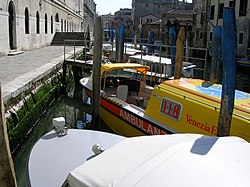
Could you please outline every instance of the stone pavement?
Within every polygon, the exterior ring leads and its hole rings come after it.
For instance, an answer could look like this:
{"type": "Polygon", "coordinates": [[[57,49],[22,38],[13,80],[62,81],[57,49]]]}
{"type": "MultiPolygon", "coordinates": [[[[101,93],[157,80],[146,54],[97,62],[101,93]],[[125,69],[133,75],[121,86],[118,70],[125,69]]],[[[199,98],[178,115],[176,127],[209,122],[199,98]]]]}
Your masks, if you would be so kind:
{"type": "MultiPolygon", "coordinates": [[[[28,85],[32,84],[32,81],[38,79],[48,73],[54,69],[63,62],[64,58],[64,46],[48,46],[28,51],[18,55],[12,56],[4,56],[0,57],[0,82],[2,89],[2,93],[4,102],[9,99],[9,98],[19,94],[28,85]]],[[[68,58],[74,55],[74,46],[65,46],[65,58],[68,58]]],[[[83,48],[77,46],[75,49],[76,52],[83,48]]]]}

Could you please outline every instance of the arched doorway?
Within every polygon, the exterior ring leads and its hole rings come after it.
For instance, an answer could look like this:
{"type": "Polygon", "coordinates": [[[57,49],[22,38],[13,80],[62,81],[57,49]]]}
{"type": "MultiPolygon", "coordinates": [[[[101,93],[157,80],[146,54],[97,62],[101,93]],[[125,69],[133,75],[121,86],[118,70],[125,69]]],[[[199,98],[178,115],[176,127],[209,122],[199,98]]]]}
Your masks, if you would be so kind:
{"type": "Polygon", "coordinates": [[[9,15],[9,43],[11,51],[12,49],[16,49],[17,48],[16,39],[16,16],[15,7],[13,1],[10,1],[8,9],[9,15]]]}

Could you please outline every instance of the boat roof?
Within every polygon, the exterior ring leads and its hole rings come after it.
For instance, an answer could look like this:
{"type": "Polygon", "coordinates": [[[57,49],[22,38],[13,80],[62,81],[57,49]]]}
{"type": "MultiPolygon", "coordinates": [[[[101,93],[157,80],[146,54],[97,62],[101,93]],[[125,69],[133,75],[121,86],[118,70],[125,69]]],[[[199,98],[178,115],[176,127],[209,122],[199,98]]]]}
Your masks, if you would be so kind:
{"type": "Polygon", "coordinates": [[[110,64],[102,64],[101,69],[101,74],[102,74],[107,71],[110,71],[118,69],[127,68],[134,69],[141,73],[145,75],[148,70],[149,72],[150,68],[149,66],[145,66],[137,63],[112,63],[110,64]]]}
{"type": "Polygon", "coordinates": [[[104,132],[91,130],[73,129],[68,129],[67,135],[63,136],[58,136],[56,132],[53,130],[41,137],[32,149],[29,158],[29,165],[28,163],[29,173],[30,185],[38,187],[61,186],[65,180],[69,172],[86,161],[94,156],[94,154],[91,149],[94,144],[100,144],[105,149],[107,149],[126,138],[124,137],[110,133],[106,133],[104,132]]]}
{"type": "Polygon", "coordinates": [[[121,187],[134,186],[138,187],[155,186],[159,187],[164,186],[178,187],[182,186],[193,187],[228,186],[226,187],[241,186],[248,186],[250,183],[250,144],[241,138],[235,137],[215,137],[196,134],[174,134],[172,135],[165,135],[145,136],[128,138],[112,147],[99,155],[71,171],[67,178],[69,186],[112,186],[121,187]]]}
{"type": "MultiPolygon", "coordinates": [[[[205,80],[198,79],[180,78],[182,79],[177,79],[164,81],[164,82],[159,85],[159,88],[165,90],[170,90],[174,92],[184,96],[188,98],[191,98],[200,102],[206,103],[209,105],[219,108],[220,106],[221,97],[222,89],[222,85],[218,84],[214,84],[208,87],[201,86],[204,81],[205,80]]],[[[235,112],[244,116],[247,116],[249,120],[250,118],[250,94],[239,90],[235,90],[235,94],[234,111],[235,112]]]]}

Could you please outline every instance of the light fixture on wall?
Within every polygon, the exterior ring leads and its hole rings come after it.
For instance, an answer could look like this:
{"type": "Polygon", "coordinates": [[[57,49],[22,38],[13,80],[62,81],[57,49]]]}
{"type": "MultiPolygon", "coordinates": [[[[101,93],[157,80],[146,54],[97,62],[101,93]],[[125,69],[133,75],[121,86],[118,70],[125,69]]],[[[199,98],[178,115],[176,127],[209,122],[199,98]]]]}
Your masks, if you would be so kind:
{"type": "Polygon", "coordinates": [[[42,0],[39,0],[39,7],[41,11],[42,9],[42,0]]]}

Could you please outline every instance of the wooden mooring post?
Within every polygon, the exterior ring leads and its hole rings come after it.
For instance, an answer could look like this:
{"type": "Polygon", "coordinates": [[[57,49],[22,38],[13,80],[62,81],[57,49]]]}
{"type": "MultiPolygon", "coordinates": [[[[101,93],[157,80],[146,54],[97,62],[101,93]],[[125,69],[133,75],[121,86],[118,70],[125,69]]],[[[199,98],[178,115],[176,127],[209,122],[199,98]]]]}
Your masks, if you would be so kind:
{"type": "Polygon", "coordinates": [[[181,27],[178,34],[177,38],[176,51],[176,61],[174,75],[174,79],[180,79],[182,74],[183,59],[184,51],[185,32],[185,28],[183,27],[181,27]]]}
{"type": "Polygon", "coordinates": [[[173,26],[169,28],[169,45],[171,46],[170,49],[171,64],[172,70],[172,75],[174,74],[175,68],[175,64],[176,48],[176,35],[174,27],[173,26]]]}
{"type": "Polygon", "coordinates": [[[102,59],[102,44],[103,34],[102,36],[103,30],[101,21],[101,17],[99,16],[95,19],[94,32],[94,47],[93,66],[93,77],[92,90],[93,94],[92,103],[93,108],[92,109],[92,123],[95,128],[100,129],[100,119],[99,115],[100,101],[100,83],[101,79],[100,75],[102,59]]]}
{"type": "Polygon", "coordinates": [[[0,119],[0,186],[3,187],[15,187],[17,186],[14,169],[14,166],[12,158],[10,151],[9,145],[9,141],[7,131],[6,121],[5,116],[5,112],[3,102],[1,88],[1,84],[0,87],[0,112],[1,110],[0,119]]]}
{"type": "Polygon", "coordinates": [[[122,24],[117,28],[116,37],[116,62],[124,62],[124,49],[125,33],[125,26],[126,25],[122,24]]]}
{"type": "Polygon", "coordinates": [[[231,122],[234,105],[235,90],[236,68],[237,34],[236,26],[235,13],[235,9],[226,7],[223,11],[223,16],[222,39],[222,65],[223,69],[222,74],[222,89],[221,102],[219,120],[218,125],[217,136],[228,136],[230,133],[231,122]]]}
{"type": "Polygon", "coordinates": [[[210,80],[208,81],[204,81],[202,84],[202,86],[207,87],[212,85],[216,83],[220,83],[221,79],[222,66],[221,59],[222,55],[221,48],[222,32],[222,28],[221,26],[217,26],[214,28],[213,35],[211,53],[212,58],[211,65],[210,80]]]}

